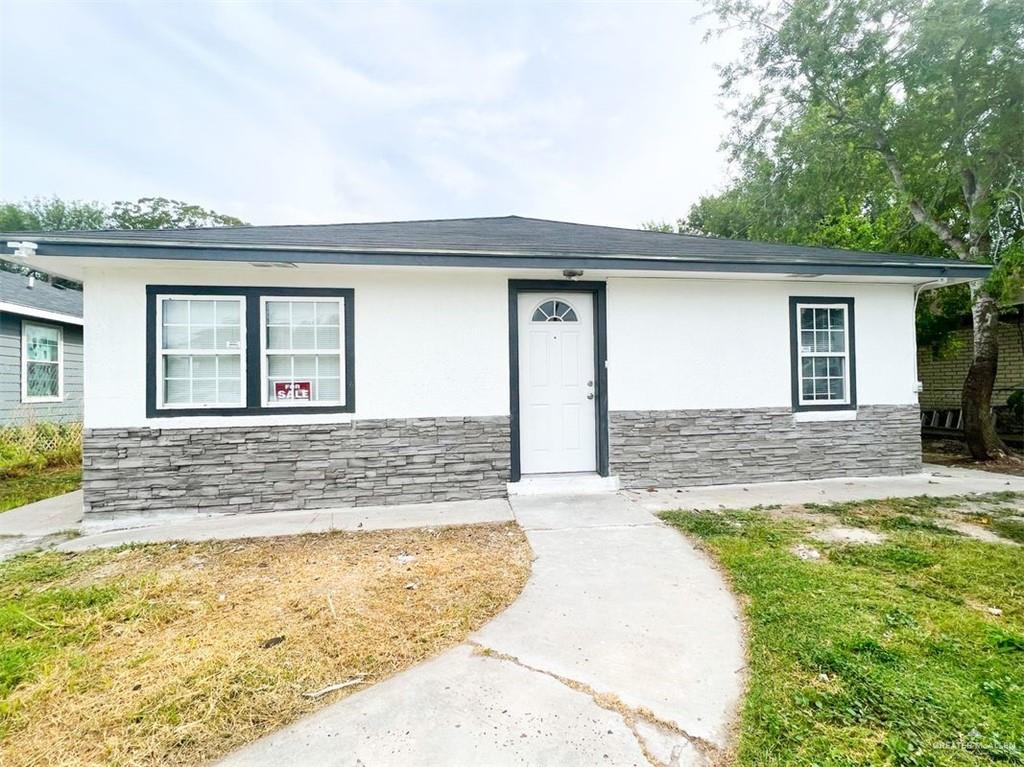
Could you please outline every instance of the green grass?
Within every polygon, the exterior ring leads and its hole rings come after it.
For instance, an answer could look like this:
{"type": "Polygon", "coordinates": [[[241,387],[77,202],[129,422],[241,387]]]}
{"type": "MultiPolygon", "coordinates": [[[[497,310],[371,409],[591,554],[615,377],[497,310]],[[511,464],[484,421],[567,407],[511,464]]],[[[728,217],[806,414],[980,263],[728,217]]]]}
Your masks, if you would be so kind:
{"type": "Polygon", "coordinates": [[[951,534],[933,524],[939,508],[932,498],[812,508],[835,513],[843,522],[884,532],[888,540],[880,545],[828,545],[806,538],[813,525],[803,520],[749,512],[669,512],[663,518],[701,541],[726,569],[737,592],[743,595],[750,632],[750,680],[743,708],[737,758],[740,765],[825,767],[883,765],[943,767],[1024,763],[1024,555],[1019,547],[985,543],[951,534]],[[801,561],[788,550],[799,542],[808,542],[825,554],[821,561],[801,561]],[[986,608],[999,608],[1003,614],[993,616],[986,608]]]}
{"type": "Polygon", "coordinates": [[[1024,522],[1016,519],[993,519],[991,523],[991,527],[994,532],[1002,537],[1024,544],[1024,522]]]}
{"type": "MultiPolygon", "coordinates": [[[[85,646],[96,638],[95,634],[103,612],[114,600],[118,592],[114,587],[89,585],[76,588],[49,588],[50,584],[67,578],[80,571],[97,566],[112,556],[111,549],[72,557],[49,552],[23,555],[0,565],[0,701],[4,698],[21,682],[35,675],[48,659],[70,646],[85,646]],[[69,631],[68,615],[76,615],[75,628],[69,631]],[[77,618],[83,614],[93,615],[95,620],[77,618]]],[[[5,722],[7,711],[0,703],[0,726],[5,722]]]]}
{"type": "Polygon", "coordinates": [[[0,478],[0,513],[29,503],[76,490],[81,486],[81,468],[78,466],[44,469],[18,476],[0,478]]]}

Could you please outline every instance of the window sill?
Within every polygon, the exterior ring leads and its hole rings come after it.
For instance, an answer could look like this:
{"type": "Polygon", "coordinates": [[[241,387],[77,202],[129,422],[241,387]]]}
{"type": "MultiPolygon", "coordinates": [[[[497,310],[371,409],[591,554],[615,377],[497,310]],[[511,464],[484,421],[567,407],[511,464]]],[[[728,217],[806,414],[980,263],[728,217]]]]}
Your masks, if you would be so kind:
{"type": "Polygon", "coordinates": [[[857,419],[857,410],[854,408],[850,409],[836,410],[811,410],[797,411],[793,413],[794,421],[798,423],[803,422],[846,421],[853,421],[857,419]]]}
{"type": "Polygon", "coordinates": [[[259,413],[238,414],[223,416],[208,413],[184,416],[165,412],[159,417],[146,419],[145,427],[156,429],[192,429],[215,428],[219,429],[286,426],[349,424],[355,420],[354,413],[297,413],[293,411],[282,411],[270,412],[264,411],[259,413]]]}
{"type": "Polygon", "coordinates": [[[64,401],[63,397],[31,397],[33,398],[25,397],[20,401],[24,404],[60,403],[64,401]]]}
{"type": "Polygon", "coordinates": [[[339,405],[323,406],[300,405],[300,406],[254,407],[245,406],[198,408],[194,407],[182,408],[159,408],[147,410],[147,418],[176,418],[209,416],[228,417],[290,415],[304,415],[350,413],[354,412],[354,406],[339,405]]]}

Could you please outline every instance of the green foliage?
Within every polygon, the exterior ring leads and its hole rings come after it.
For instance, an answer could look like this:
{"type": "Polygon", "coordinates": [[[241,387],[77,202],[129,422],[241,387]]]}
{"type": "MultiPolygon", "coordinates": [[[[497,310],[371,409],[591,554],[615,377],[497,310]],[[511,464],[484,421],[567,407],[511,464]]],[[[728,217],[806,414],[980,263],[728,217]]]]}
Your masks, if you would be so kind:
{"type": "Polygon", "coordinates": [[[1004,538],[1024,544],[1024,521],[1017,519],[998,518],[992,521],[991,525],[993,532],[1004,538]]]}
{"type": "Polygon", "coordinates": [[[96,202],[74,201],[63,201],[55,197],[48,198],[37,197],[18,203],[7,202],[0,204],[0,232],[33,231],[82,230],[93,230],[106,228],[109,213],[104,206],[96,202]]]}
{"type": "Polygon", "coordinates": [[[81,462],[82,436],[81,425],[77,423],[59,423],[38,422],[19,426],[0,426],[0,478],[19,476],[46,468],[64,466],[78,466],[81,462]]]}
{"type": "Polygon", "coordinates": [[[967,285],[955,285],[942,290],[926,292],[920,296],[917,309],[917,335],[919,346],[923,348],[929,348],[935,358],[949,357],[961,351],[956,338],[951,333],[964,326],[965,319],[971,315],[971,300],[970,291],[967,285]]]}
{"type": "MultiPolygon", "coordinates": [[[[173,229],[177,228],[246,225],[242,220],[188,203],[158,197],[142,198],[134,202],[118,201],[109,206],[97,202],[65,201],[55,197],[47,198],[37,197],[19,202],[0,202],[0,232],[21,232],[118,229],[173,229]]],[[[37,278],[77,289],[81,288],[79,283],[39,272],[20,264],[0,259],[0,270],[23,274],[34,274],[37,278]]]]}
{"type": "Polygon", "coordinates": [[[171,229],[222,226],[242,226],[247,225],[241,219],[202,208],[197,205],[159,197],[140,198],[136,202],[119,201],[113,203],[109,215],[110,228],[119,229],[171,229]]]}
{"type": "MultiPolygon", "coordinates": [[[[699,199],[679,226],[680,231],[707,235],[958,258],[996,264],[985,291],[1004,300],[1024,286],[1024,77],[1024,4],[1016,0],[802,0],[768,4],[753,0],[705,0],[724,28],[745,35],[742,56],[722,69],[722,92],[732,101],[734,128],[724,144],[735,162],[736,176],[727,191],[699,199]]],[[[922,342],[941,354],[959,317],[927,300],[919,313],[922,342]]]]}
{"type": "Polygon", "coordinates": [[[644,230],[665,233],[676,233],[678,225],[674,225],[664,220],[660,221],[651,220],[642,222],[640,228],[644,230]]]}
{"type": "Polygon", "coordinates": [[[1007,399],[1007,403],[1011,416],[1018,421],[1024,422],[1024,387],[1011,393],[1007,399]]]}
{"type": "Polygon", "coordinates": [[[987,505],[1004,499],[995,496],[967,499],[922,498],[845,504],[804,510],[844,514],[890,536],[882,546],[811,543],[825,554],[821,561],[802,561],[789,550],[815,527],[806,517],[735,512],[672,512],[662,516],[670,523],[699,538],[727,571],[735,589],[743,596],[749,632],[750,677],[742,712],[737,763],[742,767],[810,767],[820,765],[928,765],[932,767],[979,767],[996,762],[1024,764],[1024,594],[1019,587],[1024,571],[1018,549],[1004,544],[987,544],[933,529],[932,518],[944,506],[987,505]],[[993,617],[982,606],[1001,607],[1003,616],[993,617]]]}
{"type": "MultiPolygon", "coordinates": [[[[84,646],[97,637],[97,629],[104,614],[110,611],[120,591],[116,587],[91,585],[77,586],[57,585],[75,573],[108,560],[114,555],[108,551],[76,556],[46,552],[28,554],[0,564],[0,698],[7,696],[18,684],[37,673],[46,661],[67,646],[84,646]],[[78,627],[74,630],[66,629],[73,623],[78,627]],[[77,619],[72,622],[67,619],[72,615],[77,619]]],[[[0,706],[0,729],[4,723],[6,711],[0,706]]]]}
{"type": "MultiPolygon", "coordinates": [[[[1019,299],[1024,286],[1024,241],[1017,240],[1010,243],[1001,254],[992,275],[987,283],[987,290],[1003,302],[1019,299]]],[[[1024,224],[1019,228],[1024,231],[1024,224]]]]}
{"type": "Polygon", "coordinates": [[[176,228],[247,225],[242,220],[188,203],[159,197],[140,198],[136,201],[117,201],[109,206],[97,202],[65,201],[55,197],[47,198],[36,197],[19,203],[9,202],[0,203],[0,232],[123,229],[172,229],[176,228]]]}
{"type": "Polygon", "coordinates": [[[0,477],[0,513],[5,511],[75,491],[82,486],[82,469],[78,466],[59,466],[61,467],[39,469],[35,471],[8,475],[0,477]]]}
{"type": "MultiPolygon", "coordinates": [[[[0,232],[22,232],[117,229],[168,229],[222,226],[245,226],[245,222],[235,217],[215,212],[190,203],[158,197],[141,198],[135,202],[117,201],[109,206],[96,202],[76,201],[65,201],[55,197],[48,198],[36,197],[18,203],[0,202],[0,232]]],[[[22,264],[0,259],[0,270],[21,274],[33,274],[39,279],[75,289],[82,289],[80,283],[39,272],[22,264]]]]}
{"type": "Polygon", "coordinates": [[[81,485],[82,467],[75,465],[68,465],[3,476],[0,480],[0,513],[31,503],[78,490],[81,485]]]}

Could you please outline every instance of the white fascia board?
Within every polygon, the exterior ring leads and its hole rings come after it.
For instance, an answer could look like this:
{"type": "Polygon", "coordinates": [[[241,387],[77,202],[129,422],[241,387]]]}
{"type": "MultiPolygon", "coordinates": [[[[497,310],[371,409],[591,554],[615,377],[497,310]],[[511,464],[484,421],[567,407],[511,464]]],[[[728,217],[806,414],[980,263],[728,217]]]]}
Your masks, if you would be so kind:
{"type": "MultiPolygon", "coordinates": [[[[94,272],[128,269],[152,270],[159,267],[201,272],[212,269],[236,269],[240,279],[245,279],[244,274],[263,274],[289,271],[331,273],[340,270],[347,272],[385,273],[389,272],[472,273],[490,269],[528,278],[563,279],[561,265],[548,268],[496,266],[492,267],[431,265],[299,263],[289,264],[287,270],[281,268],[284,264],[269,262],[258,263],[177,259],[129,258],[110,258],[90,256],[58,256],[43,254],[37,258],[41,271],[83,282],[97,278],[94,272]]],[[[930,276],[882,275],[831,275],[823,273],[808,274],[773,272],[647,270],[643,271],[601,268],[585,269],[581,279],[606,279],[611,277],[645,279],[752,281],[776,281],[814,283],[863,283],[919,285],[936,282],[937,278],[930,276]]],[[[976,278],[947,277],[947,285],[969,282],[976,278]]]]}
{"type": "Polygon", "coordinates": [[[13,303],[0,301],[0,312],[12,313],[22,316],[80,326],[84,325],[84,321],[82,317],[22,305],[13,303]]]}

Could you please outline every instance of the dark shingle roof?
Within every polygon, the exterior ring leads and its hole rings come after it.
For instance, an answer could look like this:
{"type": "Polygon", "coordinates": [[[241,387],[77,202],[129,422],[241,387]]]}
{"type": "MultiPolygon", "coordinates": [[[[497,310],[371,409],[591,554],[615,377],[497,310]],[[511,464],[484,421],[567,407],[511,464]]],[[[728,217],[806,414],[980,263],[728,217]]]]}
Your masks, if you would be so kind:
{"type": "Polygon", "coordinates": [[[932,274],[955,272],[957,276],[985,276],[988,267],[945,259],[693,236],[507,216],[503,217],[321,225],[229,227],[168,230],[133,230],[7,234],[1,236],[66,247],[40,249],[40,254],[210,259],[214,260],[361,263],[407,263],[419,265],[456,265],[486,257],[487,261],[471,265],[618,268],[713,270],[716,266],[742,272],[744,266],[756,266],[755,271],[820,271],[845,267],[838,272],[932,274]]]}
{"type": "Polygon", "coordinates": [[[25,275],[0,270],[0,302],[15,304],[25,307],[39,309],[79,317],[83,315],[82,291],[58,287],[38,279],[34,280],[34,284],[30,287],[30,278],[25,275]]]}

